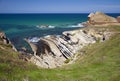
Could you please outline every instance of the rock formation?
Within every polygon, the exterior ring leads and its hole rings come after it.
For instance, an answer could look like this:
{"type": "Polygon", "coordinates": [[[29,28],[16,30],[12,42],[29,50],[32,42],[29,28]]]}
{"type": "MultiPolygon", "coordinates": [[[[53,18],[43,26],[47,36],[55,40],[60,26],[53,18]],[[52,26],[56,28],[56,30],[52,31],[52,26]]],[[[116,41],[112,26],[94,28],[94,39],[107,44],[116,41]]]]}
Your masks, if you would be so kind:
{"type": "MultiPolygon", "coordinates": [[[[84,28],[71,31],[67,31],[63,32],[63,34],[59,36],[60,35],[50,35],[43,37],[39,38],[25,39],[31,47],[34,53],[34,56],[31,57],[30,61],[35,64],[41,67],[46,68],[54,68],[59,67],[65,64],[65,61],[68,59],[72,59],[78,51],[79,50],[85,46],[96,42],[97,41],[102,41],[100,42],[107,40],[112,34],[112,32],[108,32],[110,31],[103,28],[99,28],[86,27],[88,28],[84,28]]],[[[89,18],[88,23],[94,25],[92,24],[96,24],[113,23],[118,23],[117,19],[114,18],[106,15],[100,12],[99,12],[94,13],[96,14],[92,13],[88,16],[89,18]]]]}
{"type": "Polygon", "coordinates": [[[17,51],[17,50],[11,42],[6,36],[4,32],[0,31],[0,39],[4,44],[8,44],[11,45],[13,50],[16,51],[17,51]]]}
{"type": "Polygon", "coordinates": [[[10,41],[9,40],[3,32],[0,32],[0,37],[4,44],[10,44],[10,41]]]}
{"type": "Polygon", "coordinates": [[[98,25],[105,24],[109,24],[114,23],[112,24],[119,23],[119,20],[118,22],[117,18],[112,17],[100,12],[96,12],[94,15],[94,13],[90,13],[88,16],[88,20],[87,24],[92,25],[98,25]]]}
{"type": "Polygon", "coordinates": [[[84,29],[80,29],[71,31],[67,31],[63,32],[63,35],[59,36],[55,35],[57,36],[49,36],[38,38],[40,40],[35,42],[33,41],[29,41],[32,39],[26,39],[26,40],[30,45],[34,53],[34,56],[29,60],[33,63],[34,63],[39,66],[45,68],[54,68],[59,67],[63,65],[64,65],[64,64],[67,59],[71,59],[77,51],[81,49],[83,47],[90,44],[95,43],[99,38],[101,42],[102,41],[103,41],[109,38],[106,37],[110,37],[107,35],[110,35],[108,31],[104,31],[104,29],[97,31],[96,29],[92,29],[91,27],[91,29],[87,28],[88,29],[82,28],[84,29]]]}

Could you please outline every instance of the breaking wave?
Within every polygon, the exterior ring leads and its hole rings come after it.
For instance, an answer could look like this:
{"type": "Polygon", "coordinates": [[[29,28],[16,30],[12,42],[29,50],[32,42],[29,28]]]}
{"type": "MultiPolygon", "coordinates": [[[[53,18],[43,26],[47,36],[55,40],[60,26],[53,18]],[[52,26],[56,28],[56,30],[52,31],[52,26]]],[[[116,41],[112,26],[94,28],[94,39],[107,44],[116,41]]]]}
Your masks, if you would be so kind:
{"type": "Polygon", "coordinates": [[[73,25],[68,25],[68,27],[84,27],[80,22],[79,24],[73,25]]]}

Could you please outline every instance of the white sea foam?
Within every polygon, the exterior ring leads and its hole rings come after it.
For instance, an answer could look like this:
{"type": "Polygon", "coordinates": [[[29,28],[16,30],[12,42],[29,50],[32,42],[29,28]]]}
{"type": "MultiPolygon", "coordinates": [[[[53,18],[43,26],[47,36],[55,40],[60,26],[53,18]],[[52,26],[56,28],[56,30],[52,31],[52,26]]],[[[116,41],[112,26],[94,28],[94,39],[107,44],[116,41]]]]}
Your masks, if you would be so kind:
{"type": "Polygon", "coordinates": [[[34,38],[30,38],[29,41],[30,42],[34,42],[35,43],[39,41],[41,39],[37,37],[32,37],[34,38]]]}
{"type": "Polygon", "coordinates": [[[50,37],[50,35],[46,35],[46,36],[43,37],[46,38],[50,37]]]}
{"type": "Polygon", "coordinates": [[[51,25],[36,25],[37,28],[55,28],[55,26],[51,25]]]}
{"type": "Polygon", "coordinates": [[[68,27],[85,27],[80,23],[76,25],[68,25],[68,27]]]}
{"type": "Polygon", "coordinates": [[[49,25],[48,28],[55,28],[55,26],[49,25]]]}

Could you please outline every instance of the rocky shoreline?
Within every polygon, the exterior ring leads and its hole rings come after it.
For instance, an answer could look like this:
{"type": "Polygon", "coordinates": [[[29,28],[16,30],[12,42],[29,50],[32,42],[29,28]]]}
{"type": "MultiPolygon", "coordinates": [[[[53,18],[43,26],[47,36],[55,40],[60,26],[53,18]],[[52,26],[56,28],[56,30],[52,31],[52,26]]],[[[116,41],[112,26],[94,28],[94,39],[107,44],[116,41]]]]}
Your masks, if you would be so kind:
{"type": "Polygon", "coordinates": [[[109,38],[112,34],[111,32],[107,31],[106,31],[103,29],[99,30],[99,31],[95,29],[89,28],[91,29],[87,29],[83,28],[84,29],[80,29],[72,31],[67,31],[63,32],[63,35],[59,36],[50,36],[39,38],[39,41],[37,42],[32,42],[28,40],[30,39],[26,39],[26,40],[31,47],[34,53],[34,55],[30,60],[31,62],[36,64],[38,66],[45,68],[54,68],[59,67],[63,65],[64,65],[66,60],[69,59],[73,58],[74,55],[81,49],[85,46],[89,45],[90,44],[96,43],[99,39],[99,41],[104,41],[108,39],[109,39],[109,38]]]}
{"type": "MultiPolygon", "coordinates": [[[[89,15],[88,16],[88,21],[87,21],[81,24],[85,26],[85,27],[80,29],[69,31],[65,31],[61,34],[63,35],[50,35],[43,37],[36,37],[29,39],[26,38],[24,39],[30,46],[32,48],[33,54],[30,54],[26,52],[26,49],[21,50],[23,51],[18,51],[23,54],[21,56],[20,54],[20,59],[22,59],[26,61],[28,61],[35,64],[36,65],[43,68],[54,68],[59,67],[65,64],[66,64],[66,60],[73,59],[75,58],[77,52],[83,48],[85,46],[98,42],[102,42],[109,39],[112,36],[113,32],[111,32],[110,33],[109,28],[103,28],[100,26],[108,27],[110,25],[120,25],[120,19],[119,17],[115,18],[109,16],[100,12],[98,12],[94,13],[96,14],[92,13],[89,15]],[[97,28],[97,26],[101,27],[102,28],[97,28]]],[[[17,51],[14,46],[14,44],[13,46],[7,37],[6,37],[4,33],[1,32],[0,35],[1,39],[3,40],[5,44],[10,44],[12,45],[14,50],[17,51]]]]}
{"type": "Polygon", "coordinates": [[[96,12],[95,14],[90,14],[88,17],[88,21],[83,23],[83,25],[88,26],[85,28],[83,28],[71,31],[67,31],[63,32],[63,34],[59,36],[57,35],[50,35],[43,37],[35,39],[36,38],[30,39],[25,39],[25,40],[31,47],[34,53],[34,54],[29,61],[37,65],[38,66],[45,68],[54,68],[59,67],[65,64],[65,61],[68,59],[74,58],[75,54],[81,49],[85,46],[86,46],[90,44],[96,43],[98,41],[104,41],[109,39],[109,38],[112,34],[112,32],[108,32],[110,31],[103,28],[99,29],[95,28],[90,28],[88,27],[95,26],[103,26],[114,25],[118,25],[120,24],[118,20],[112,17],[106,15],[100,12],[96,12]],[[36,40],[38,41],[35,41],[36,40]]]}

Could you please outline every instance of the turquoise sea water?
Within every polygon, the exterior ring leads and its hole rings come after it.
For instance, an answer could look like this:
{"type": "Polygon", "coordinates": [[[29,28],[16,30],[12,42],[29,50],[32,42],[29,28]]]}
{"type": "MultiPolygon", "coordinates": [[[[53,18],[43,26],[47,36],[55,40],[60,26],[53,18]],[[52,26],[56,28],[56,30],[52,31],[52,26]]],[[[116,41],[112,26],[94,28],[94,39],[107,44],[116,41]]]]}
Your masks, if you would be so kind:
{"type": "MultiPolygon", "coordinates": [[[[81,28],[79,27],[73,27],[73,25],[77,25],[79,23],[83,22],[87,20],[87,15],[89,14],[0,14],[0,29],[3,30],[12,42],[17,48],[18,49],[25,46],[28,46],[26,42],[23,40],[24,38],[33,37],[39,37],[49,35],[58,35],[62,34],[63,31],[66,31],[81,28]],[[54,28],[41,28],[35,27],[38,25],[51,25],[56,27],[54,28]]],[[[120,14],[108,14],[114,17],[116,17],[120,14]]]]}

